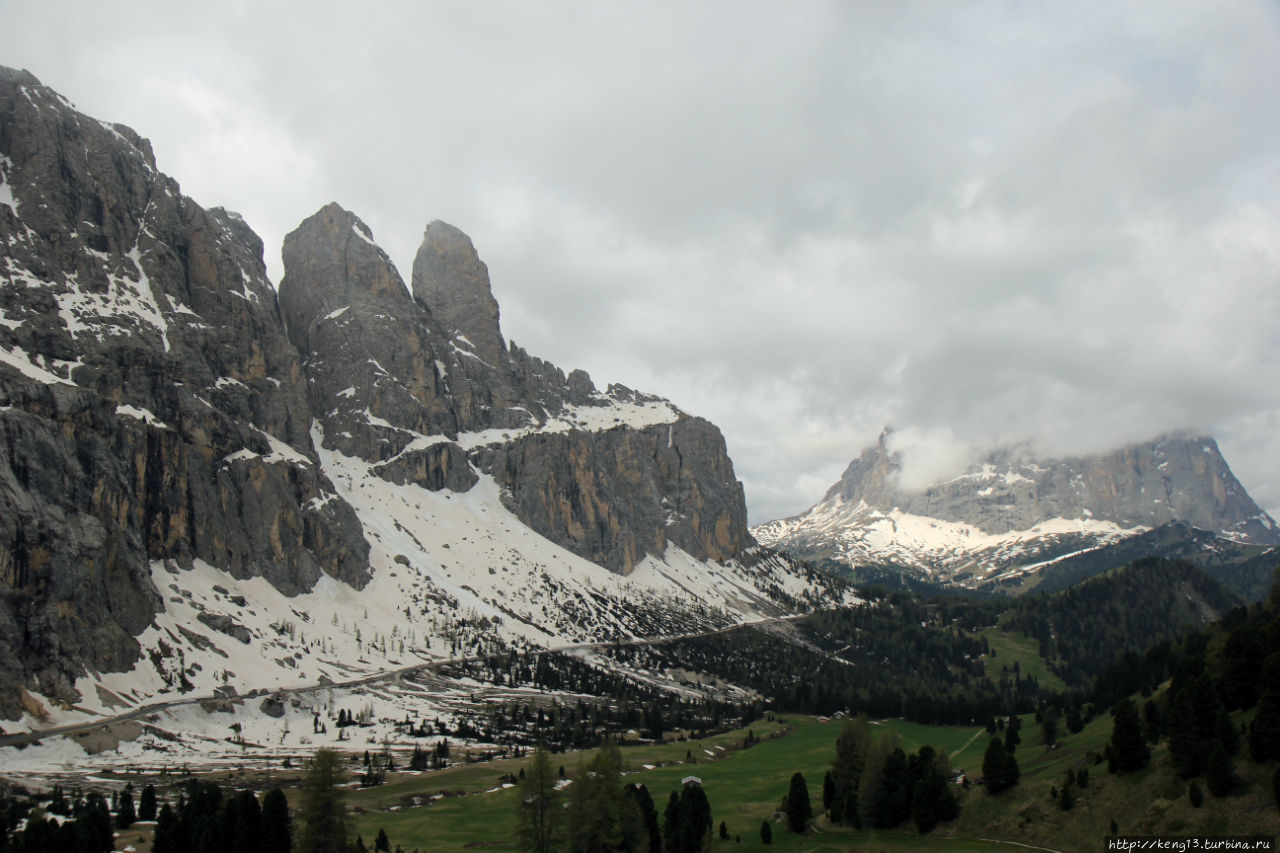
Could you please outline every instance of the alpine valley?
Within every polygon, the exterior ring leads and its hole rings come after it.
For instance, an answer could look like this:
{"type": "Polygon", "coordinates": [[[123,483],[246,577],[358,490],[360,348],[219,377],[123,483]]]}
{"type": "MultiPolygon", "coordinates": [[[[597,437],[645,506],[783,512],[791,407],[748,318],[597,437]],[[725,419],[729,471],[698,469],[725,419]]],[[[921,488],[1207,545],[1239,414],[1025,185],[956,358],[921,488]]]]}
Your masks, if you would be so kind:
{"type": "MultiPolygon", "coordinates": [[[[52,738],[4,759],[7,769],[91,760],[85,753],[110,748],[104,764],[149,754],[177,762],[196,754],[243,753],[246,742],[296,750],[318,741],[318,718],[349,694],[340,685],[449,659],[627,637],[701,632],[853,599],[847,585],[757,546],[747,530],[744,497],[718,428],[664,399],[614,385],[601,391],[583,371],[565,372],[504,341],[485,266],[466,234],[440,221],[427,225],[408,286],[357,215],[330,203],[286,237],[279,293],[266,278],[262,242],[236,213],[197,206],[156,165],[149,143],[129,128],[88,118],[24,70],[0,72],[0,660],[0,717],[10,735],[140,712],[111,729],[105,743],[52,738]]],[[[372,719],[443,714],[475,693],[475,684],[401,679],[362,698],[372,719]]]]}
{"type": "MultiPolygon", "coordinates": [[[[505,339],[487,268],[468,235],[440,220],[427,224],[407,284],[360,217],[335,203],[314,212],[283,240],[283,279],[268,281],[263,242],[236,213],[198,205],[158,168],[149,143],[132,129],[86,116],[26,71],[0,70],[0,771],[45,783],[113,772],[159,775],[184,767],[284,767],[324,746],[365,753],[366,780],[410,754],[425,767],[424,737],[434,760],[520,755],[535,744],[588,749],[615,735],[663,749],[664,734],[728,736],[772,711],[905,717],[922,725],[969,726],[954,754],[977,742],[984,725],[1053,707],[1086,726],[1121,697],[1165,679],[1154,658],[1140,685],[1108,673],[1111,663],[1235,614],[1261,623],[1277,560],[1280,527],[1245,494],[1210,437],[1178,433],[1092,457],[1048,460],[1014,447],[995,451],[949,480],[917,491],[901,486],[902,459],[886,433],[806,514],[748,529],[744,494],[718,427],[663,398],[560,369],[505,339]],[[984,599],[984,593],[1066,589],[1074,596],[984,599]],[[900,586],[953,587],[967,595],[915,596],[900,586]]],[[[772,816],[772,791],[751,804],[772,816]]]]}

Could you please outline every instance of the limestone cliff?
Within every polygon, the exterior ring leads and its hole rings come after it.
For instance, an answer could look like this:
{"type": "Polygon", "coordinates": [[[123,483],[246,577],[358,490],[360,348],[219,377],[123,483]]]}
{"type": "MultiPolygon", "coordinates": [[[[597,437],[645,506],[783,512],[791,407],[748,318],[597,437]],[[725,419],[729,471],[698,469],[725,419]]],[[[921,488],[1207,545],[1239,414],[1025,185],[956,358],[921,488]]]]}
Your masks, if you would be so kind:
{"type": "Polygon", "coordinates": [[[85,117],[27,73],[0,69],[0,430],[0,713],[14,716],[18,683],[53,697],[75,699],[71,681],[86,668],[123,669],[139,654],[135,638],[162,604],[149,576],[151,560],[208,561],[239,577],[261,575],[286,592],[310,588],[322,572],[359,585],[367,576],[366,546],[355,518],[314,464],[305,384],[297,352],[284,335],[263,262],[261,242],[234,213],[201,209],[156,169],[150,148],[134,131],[85,117]]]}
{"type": "Polygon", "coordinates": [[[699,559],[728,560],[753,542],[746,530],[744,497],[716,427],[688,416],[665,401],[617,386],[601,394],[582,370],[568,374],[503,343],[486,269],[469,238],[454,227],[435,221],[428,226],[414,265],[412,296],[359,218],[332,204],[311,217],[286,238],[280,299],[292,339],[304,353],[312,405],[328,446],[378,464],[376,471],[389,480],[465,492],[482,472],[494,476],[509,507],[534,530],[571,551],[616,571],[627,573],[646,555],[661,556],[670,541],[699,559]]]}

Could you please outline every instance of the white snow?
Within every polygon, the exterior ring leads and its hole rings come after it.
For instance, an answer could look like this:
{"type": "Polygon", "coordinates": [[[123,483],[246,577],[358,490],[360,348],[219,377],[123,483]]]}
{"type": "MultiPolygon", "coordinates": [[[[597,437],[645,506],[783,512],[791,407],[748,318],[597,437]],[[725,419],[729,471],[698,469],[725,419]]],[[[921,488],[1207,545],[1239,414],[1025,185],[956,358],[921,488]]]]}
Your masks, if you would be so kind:
{"type": "Polygon", "coordinates": [[[0,155],[0,205],[8,206],[17,212],[17,201],[12,191],[11,178],[13,171],[12,161],[6,156],[0,155]]]}
{"type": "Polygon", "coordinates": [[[855,565],[890,561],[931,573],[952,574],[966,570],[990,574],[996,566],[1016,562],[1021,554],[1033,558],[1049,543],[1073,537],[1085,537],[1094,547],[1146,531],[1147,527],[1124,528],[1114,522],[1095,519],[1087,511],[1084,518],[1052,518],[1025,529],[993,534],[973,525],[910,514],[898,509],[886,512],[837,496],[819,503],[800,517],[771,522],[751,529],[757,540],[771,547],[801,530],[807,538],[820,538],[831,543],[844,559],[855,565]]]}
{"type": "Polygon", "coordinates": [[[35,364],[28,353],[20,348],[15,346],[7,350],[0,348],[0,362],[16,369],[28,377],[46,384],[61,384],[74,385],[77,384],[35,364]]]}
{"type": "MultiPolygon", "coordinates": [[[[168,325],[153,293],[149,279],[142,267],[137,245],[126,256],[132,261],[137,278],[112,272],[108,274],[109,287],[105,294],[82,289],[75,277],[68,277],[65,291],[55,293],[60,315],[73,338],[88,335],[100,340],[107,335],[131,335],[147,326],[158,332],[165,351],[170,351],[168,325]]],[[[110,259],[100,253],[92,253],[101,256],[105,267],[110,259]]]]}
{"type": "Polygon", "coordinates": [[[122,415],[136,419],[153,426],[164,429],[168,429],[168,426],[157,418],[153,413],[145,409],[140,408],[125,404],[116,405],[116,413],[122,415]]]}

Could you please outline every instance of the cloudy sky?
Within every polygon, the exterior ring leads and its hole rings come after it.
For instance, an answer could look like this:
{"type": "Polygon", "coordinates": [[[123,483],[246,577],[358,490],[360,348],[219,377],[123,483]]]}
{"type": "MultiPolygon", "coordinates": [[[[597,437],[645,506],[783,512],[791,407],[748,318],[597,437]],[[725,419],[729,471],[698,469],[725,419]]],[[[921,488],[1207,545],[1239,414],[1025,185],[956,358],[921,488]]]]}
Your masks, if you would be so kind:
{"type": "Polygon", "coordinates": [[[1280,516],[1280,6],[1272,2],[728,2],[165,2],[0,0],[0,64],[27,68],[94,117],[127,123],[152,140],[159,164],[201,204],[239,210],[263,237],[276,281],[282,236],[329,200],[357,212],[407,276],[426,222],[439,217],[469,232],[489,267],[506,336],[553,363],[665,396],[722,426],[755,523],[804,510],[887,424],[919,480],[945,472],[972,449],[1025,440],[1049,453],[1089,452],[1184,426],[1214,433],[1235,472],[1261,505],[1280,516]]]}

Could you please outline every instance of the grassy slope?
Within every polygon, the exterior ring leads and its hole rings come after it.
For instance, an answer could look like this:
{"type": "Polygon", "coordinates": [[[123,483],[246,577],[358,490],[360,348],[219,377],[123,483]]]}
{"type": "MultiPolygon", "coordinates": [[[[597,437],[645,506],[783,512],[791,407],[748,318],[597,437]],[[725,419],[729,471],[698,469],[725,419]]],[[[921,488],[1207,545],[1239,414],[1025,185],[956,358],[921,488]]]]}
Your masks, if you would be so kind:
{"type": "MultiPolygon", "coordinates": [[[[797,838],[775,824],[772,850],[818,852],[871,848],[884,851],[947,850],[960,852],[997,850],[996,840],[1013,841],[1061,851],[1100,849],[1114,817],[1123,832],[1138,834],[1214,834],[1275,831],[1280,817],[1269,798],[1270,769],[1241,760],[1239,770],[1247,781],[1241,794],[1220,800],[1207,794],[1203,808],[1193,810],[1186,795],[1186,783],[1173,777],[1164,746],[1156,747],[1152,767],[1128,777],[1109,776],[1104,765],[1092,765],[1092,754],[1100,753],[1110,736],[1110,717],[1093,720],[1081,733],[1067,738],[1058,750],[1046,750],[1034,719],[1025,718],[1018,756],[1024,776],[1017,787],[994,798],[978,788],[962,793],[962,816],[923,838],[909,826],[897,831],[851,831],[819,819],[810,834],[797,838]],[[1068,768],[1089,767],[1091,779],[1071,812],[1062,812],[1048,792],[1061,784],[1068,768]]],[[[816,811],[820,811],[821,780],[830,762],[842,722],[821,723],[810,718],[787,717],[790,733],[747,750],[715,751],[713,744],[736,747],[743,732],[697,742],[626,748],[622,754],[636,774],[628,778],[647,784],[661,813],[670,791],[687,775],[699,775],[711,801],[715,825],[725,821],[731,837],[742,835],[742,843],[721,844],[722,849],[765,850],[759,839],[760,823],[772,814],[797,769],[808,780],[816,811]],[[684,755],[690,748],[700,760],[695,766],[684,763],[684,755]],[[642,763],[675,762],[645,771],[642,763]],[[711,748],[722,757],[707,760],[703,748],[711,748]]],[[[407,851],[517,850],[514,840],[515,790],[438,800],[426,806],[390,812],[375,811],[412,792],[481,791],[494,787],[500,774],[519,771],[520,761],[465,766],[445,773],[403,778],[392,785],[353,794],[352,804],[368,810],[359,817],[358,829],[368,843],[380,827],[407,851]]],[[[988,739],[980,728],[927,726],[894,720],[877,724],[876,731],[895,733],[904,749],[912,751],[925,743],[958,754],[952,763],[977,775],[988,739]]],[[[571,774],[578,758],[568,754],[562,762],[571,774]]],[[[766,735],[772,726],[754,726],[757,735],[766,735]]]]}
{"type": "Polygon", "coordinates": [[[1062,679],[1051,671],[1040,654],[1037,641],[1018,632],[1010,632],[994,627],[978,632],[978,636],[985,636],[995,656],[988,655],[985,659],[986,674],[994,683],[999,681],[1002,667],[1007,666],[1011,673],[1014,662],[1018,663],[1021,676],[1034,676],[1042,688],[1052,691],[1065,691],[1067,686],[1062,679]]]}

